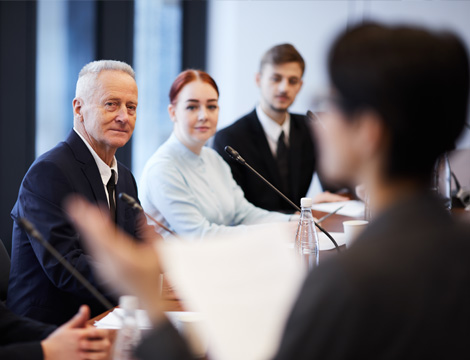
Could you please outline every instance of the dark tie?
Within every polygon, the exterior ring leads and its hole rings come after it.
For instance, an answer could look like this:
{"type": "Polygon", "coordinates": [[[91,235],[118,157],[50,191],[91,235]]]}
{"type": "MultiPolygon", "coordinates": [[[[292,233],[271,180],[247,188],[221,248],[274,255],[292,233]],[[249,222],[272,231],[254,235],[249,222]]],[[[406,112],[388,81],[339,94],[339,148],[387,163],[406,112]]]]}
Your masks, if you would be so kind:
{"type": "Polygon", "coordinates": [[[285,142],[285,134],[283,130],[279,137],[277,145],[277,163],[280,175],[281,175],[281,191],[289,197],[289,181],[288,177],[289,173],[289,168],[288,149],[285,142]]]}
{"type": "Polygon", "coordinates": [[[115,171],[111,169],[111,176],[106,186],[109,198],[109,203],[111,219],[115,222],[116,220],[116,213],[115,192],[116,187],[115,180],[115,171]]]}

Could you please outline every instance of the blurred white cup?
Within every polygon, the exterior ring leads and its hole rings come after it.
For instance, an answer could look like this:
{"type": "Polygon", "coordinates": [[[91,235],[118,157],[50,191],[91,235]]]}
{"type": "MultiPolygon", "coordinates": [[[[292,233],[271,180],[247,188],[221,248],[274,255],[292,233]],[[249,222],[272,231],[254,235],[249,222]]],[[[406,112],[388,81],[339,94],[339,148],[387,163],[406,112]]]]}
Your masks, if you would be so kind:
{"type": "Polygon", "coordinates": [[[347,221],[343,221],[343,225],[345,237],[345,243],[347,248],[351,246],[352,244],[367,226],[369,222],[365,220],[351,220],[347,221]]]}
{"type": "Polygon", "coordinates": [[[204,324],[204,320],[202,315],[198,313],[188,312],[186,313],[180,312],[176,318],[176,322],[175,326],[178,331],[187,342],[192,353],[196,358],[200,358],[206,355],[208,346],[207,341],[207,337],[205,334],[204,324]]]}

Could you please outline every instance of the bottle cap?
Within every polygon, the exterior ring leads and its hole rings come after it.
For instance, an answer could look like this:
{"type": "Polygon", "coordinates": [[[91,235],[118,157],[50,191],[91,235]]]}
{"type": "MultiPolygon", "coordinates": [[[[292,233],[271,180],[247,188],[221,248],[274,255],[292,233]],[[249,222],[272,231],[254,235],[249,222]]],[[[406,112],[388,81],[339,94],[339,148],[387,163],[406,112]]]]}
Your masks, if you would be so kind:
{"type": "Polygon", "coordinates": [[[139,304],[138,299],[136,296],[121,296],[119,300],[119,304],[120,308],[128,310],[134,310],[138,309],[139,304]]]}
{"type": "Polygon", "coordinates": [[[311,208],[313,204],[313,202],[312,198],[311,198],[303,197],[305,198],[301,198],[301,208],[305,208],[306,207],[311,208]]]}

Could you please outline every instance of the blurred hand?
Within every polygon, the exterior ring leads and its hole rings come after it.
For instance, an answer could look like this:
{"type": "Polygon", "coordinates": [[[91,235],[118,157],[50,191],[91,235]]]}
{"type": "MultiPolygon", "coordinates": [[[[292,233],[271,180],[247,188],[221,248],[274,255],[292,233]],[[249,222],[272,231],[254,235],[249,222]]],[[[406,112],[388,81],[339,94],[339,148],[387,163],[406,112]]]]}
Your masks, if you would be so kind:
{"type": "Polygon", "coordinates": [[[100,276],[110,283],[121,293],[136,295],[147,310],[151,319],[155,322],[165,318],[160,307],[160,288],[159,284],[161,271],[160,263],[155,244],[161,237],[150,231],[144,236],[145,242],[139,242],[116,228],[107,215],[107,211],[102,211],[79,196],[68,199],[66,207],[71,219],[81,234],[94,259],[100,264],[96,269],[100,276]]]}
{"type": "Polygon", "coordinates": [[[90,310],[88,306],[82,305],[79,311],[73,318],[50,334],[46,339],[41,342],[45,360],[60,360],[64,359],[71,360],[79,359],[82,360],[89,359],[89,360],[110,359],[110,354],[111,344],[108,337],[108,331],[86,326],[86,322],[89,320],[90,310]]]}
{"type": "Polygon", "coordinates": [[[318,194],[314,197],[313,202],[316,203],[336,202],[344,201],[348,201],[349,199],[348,197],[332,193],[328,191],[326,191],[318,194]]]}

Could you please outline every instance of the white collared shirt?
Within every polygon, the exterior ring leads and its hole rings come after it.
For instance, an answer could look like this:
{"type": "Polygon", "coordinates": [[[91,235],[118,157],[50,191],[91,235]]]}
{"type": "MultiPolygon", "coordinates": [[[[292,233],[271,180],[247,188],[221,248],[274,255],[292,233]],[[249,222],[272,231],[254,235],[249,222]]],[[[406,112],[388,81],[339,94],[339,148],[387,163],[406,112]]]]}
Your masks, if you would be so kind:
{"type": "Polygon", "coordinates": [[[111,167],[106,164],[98,155],[85,138],[77,131],[75,127],[73,129],[83,141],[91,153],[96,163],[100,173],[106,195],[107,195],[108,205],[109,207],[109,195],[106,186],[112,175],[111,170],[115,170],[115,182],[117,185],[118,179],[118,170],[116,158],[114,156],[111,167]]]}
{"type": "Polygon", "coordinates": [[[262,110],[260,105],[257,105],[256,109],[256,113],[265,133],[269,146],[274,157],[278,156],[277,155],[277,149],[279,137],[284,130],[284,140],[287,146],[289,146],[290,124],[290,114],[288,113],[286,114],[286,118],[282,126],[272,119],[262,110]]]}

